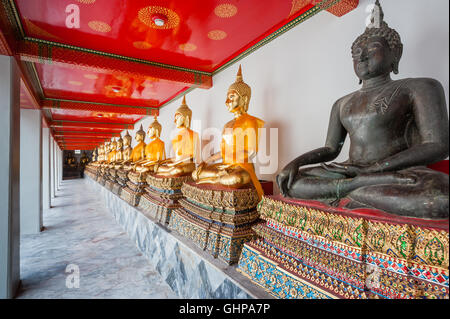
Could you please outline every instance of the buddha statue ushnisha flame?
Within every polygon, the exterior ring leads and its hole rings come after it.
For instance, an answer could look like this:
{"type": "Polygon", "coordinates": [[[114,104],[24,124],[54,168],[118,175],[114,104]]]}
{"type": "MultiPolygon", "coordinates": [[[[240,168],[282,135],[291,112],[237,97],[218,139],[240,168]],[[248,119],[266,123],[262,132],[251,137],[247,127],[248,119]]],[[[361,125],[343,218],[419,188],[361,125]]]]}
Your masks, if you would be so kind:
{"type": "Polygon", "coordinates": [[[172,146],[175,153],[175,157],[159,162],[154,166],[154,170],[157,175],[169,177],[183,176],[192,173],[195,169],[195,162],[197,158],[199,150],[199,138],[197,133],[190,129],[190,124],[192,117],[192,112],[186,103],[186,98],[184,95],[182,105],[175,111],[175,123],[178,131],[174,139],[172,139],[172,146]]]}
{"type": "Polygon", "coordinates": [[[128,170],[134,169],[133,168],[135,163],[145,158],[145,149],[146,145],[144,141],[145,139],[146,134],[141,123],[140,128],[136,133],[135,138],[137,144],[132,150],[130,156],[130,158],[128,159],[126,164],[124,163],[123,169],[128,170]]]}
{"type": "Polygon", "coordinates": [[[377,209],[394,215],[428,219],[449,219],[449,182],[448,175],[430,169],[425,166],[447,158],[449,151],[448,139],[449,131],[447,108],[443,86],[436,80],[428,78],[410,78],[398,80],[391,80],[390,72],[398,73],[398,68],[403,49],[399,34],[384,21],[384,14],[380,4],[377,0],[372,15],[372,23],[352,45],[354,70],[362,84],[362,88],[337,100],[332,107],[325,146],[303,154],[287,165],[277,177],[277,182],[282,194],[293,198],[319,200],[331,205],[343,205],[348,209],[365,208],[377,209]],[[334,160],[340,153],[347,134],[350,139],[349,159],[342,163],[324,163],[334,160]],[[318,162],[321,166],[304,167],[318,162]]]}
{"type": "Polygon", "coordinates": [[[254,165],[251,161],[256,155],[258,150],[259,136],[259,129],[264,126],[264,121],[252,116],[247,113],[251,96],[251,88],[243,81],[241,65],[239,67],[236,82],[231,85],[228,90],[226,104],[229,112],[233,113],[234,119],[228,122],[223,129],[221,147],[221,152],[213,155],[200,165],[192,175],[194,180],[199,184],[207,183],[214,184],[219,184],[234,188],[239,188],[253,184],[257,191],[259,196],[263,197],[263,191],[260,183],[255,173],[254,165]],[[210,164],[221,159],[222,163],[210,164]]]}
{"type": "Polygon", "coordinates": [[[160,138],[161,131],[163,126],[157,121],[157,117],[155,114],[154,121],[150,125],[148,129],[147,133],[151,141],[145,148],[145,159],[135,163],[135,170],[141,174],[142,174],[148,171],[154,172],[154,166],[165,159],[165,146],[164,142],[160,138]]]}

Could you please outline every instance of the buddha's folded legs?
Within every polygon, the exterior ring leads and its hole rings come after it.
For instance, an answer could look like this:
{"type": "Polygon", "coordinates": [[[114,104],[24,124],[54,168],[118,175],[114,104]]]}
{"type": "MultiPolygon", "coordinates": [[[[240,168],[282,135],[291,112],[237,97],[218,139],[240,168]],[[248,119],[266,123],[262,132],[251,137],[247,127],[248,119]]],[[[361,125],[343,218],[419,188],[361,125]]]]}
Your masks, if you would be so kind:
{"type": "Polygon", "coordinates": [[[420,218],[445,219],[449,217],[449,182],[448,175],[423,167],[415,167],[397,172],[406,178],[410,178],[416,180],[412,183],[398,184],[392,185],[384,184],[362,187],[357,189],[349,193],[347,196],[351,201],[348,208],[369,207],[379,209],[394,214],[404,216],[420,218]]]}
{"type": "Polygon", "coordinates": [[[341,174],[328,171],[321,167],[313,167],[300,170],[295,181],[288,192],[289,197],[302,199],[325,200],[334,201],[345,197],[351,192],[363,187],[377,185],[392,185],[413,183],[415,179],[396,172],[389,172],[367,175],[362,175],[351,178],[341,174]]]}
{"type": "Polygon", "coordinates": [[[201,170],[201,172],[193,179],[199,184],[204,184],[208,183],[213,184],[221,184],[225,186],[233,187],[237,188],[251,183],[251,178],[248,172],[238,166],[234,166],[224,169],[219,168],[224,164],[214,164],[201,170]]]}
{"type": "Polygon", "coordinates": [[[177,176],[184,175],[192,173],[195,169],[195,163],[186,163],[182,164],[179,164],[175,166],[161,165],[157,170],[157,175],[166,176],[177,176]]]}

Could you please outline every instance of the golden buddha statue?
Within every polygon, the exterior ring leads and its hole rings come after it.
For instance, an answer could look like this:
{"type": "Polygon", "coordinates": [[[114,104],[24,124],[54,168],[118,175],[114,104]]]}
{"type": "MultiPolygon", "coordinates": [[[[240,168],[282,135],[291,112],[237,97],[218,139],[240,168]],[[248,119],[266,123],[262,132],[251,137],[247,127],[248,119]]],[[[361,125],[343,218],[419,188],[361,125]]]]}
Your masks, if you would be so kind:
{"type": "Polygon", "coordinates": [[[131,144],[132,138],[127,129],[125,136],[124,134],[123,139],[121,138],[120,137],[119,142],[121,139],[123,143],[122,148],[121,155],[121,159],[117,161],[116,162],[115,169],[119,169],[123,168],[123,166],[130,163],[131,161],[131,155],[132,151],[131,144]]]}
{"type": "Polygon", "coordinates": [[[116,152],[117,143],[113,137],[112,140],[109,146],[110,152],[108,153],[108,157],[107,161],[109,165],[108,166],[109,168],[113,168],[110,166],[115,162],[115,158],[117,151],[116,152]]]}
{"type": "Polygon", "coordinates": [[[66,159],[66,165],[67,165],[73,168],[74,167],[76,167],[77,163],[76,158],[74,156],[72,151],[69,151],[66,159]]]}
{"type": "Polygon", "coordinates": [[[100,167],[104,167],[108,162],[110,149],[110,141],[106,141],[103,145],[103,151],[102,162],[100,163],[100,167]]]}
{"type": "Polygon", "coordinates": [[[133,169],[135,163],[145,158],[145,149],[146,145],[144,141],[146,133],[143,129],[142,125],[141,123],[140,129],[136,132],[135,139],[138,143],[132,150],[129,159],[125,162],[123,164],[122,168],[127,171],[133,169]]]}
{"type": "MultiPolygon", "coordinates": [[[[81,158],[80,159],[80,164],[83,168],[85,166],[89,163],[89,159],[85,151],[84,151],[81,158]]],[[[95,156],[94,154],[93,156],[95,156]]]]}
{"type": "Polygon", "coordinates": [[[116,142],[116,151],[115,156],[113,161],[114,165],[122,161],[123,161],[123,141],[122,137],[119,137],[116,142]]]}
{"type": "Polygon", "coordinates": [[[145,159],[137,162],[136,161],[134,170],[142,174],[148,171],[154,171],[155,164],[161,161],[165,160],[165,144],[160,138],[162,128],[161,124],[157,121],[157,117],[155,115],[154,122],[150,124],[149,128],[147,133],[151,140],[151,141],[145,148],[145,159]]]}
{"type": "Polygon", "coordinates": [[[92,157],[91,164],[94,163],[96,163],[98,159],[98,148],[95,148],[92,154],[92,157]]]}
{"type": "Polygon", "coordinates": [[[179,130],[172,142],[172,146],[175,153],[175,157],[161,161],[154,166],[154,171],[157,175],[171,177],[181,176],[192,173],[195,169],[195,162],[198,152],[199,138],[197,133],[190,129],[190,124],[192,116],[192,111],[186,104],[186,100],[184,95],[182,105],[175,111],[175,122],[176,126],[179,130]]]}
{"type": "Polygon", "coordinates": [[[255,173],[254,166],[251,160],[256,154],[258,150],[259,134],[258,130],[264,126],[264,121],[248,114],[247,112],[251,96],[251,88],[243,81],[241,65],[237,75],[236,82],[229,87],[226,103],[229,112],[234,113],[234,119],[227,123],[224,128],[222,136],[221,151],[213,155],[199,165],[197,169],[193,172],[192,177],[197,184],[219,184],[234,188],[239,188],[253,183],[261,199],[263,192],[261,185],[255,173]],[[212,163],[222,158],[222,163],[212,163]]]}

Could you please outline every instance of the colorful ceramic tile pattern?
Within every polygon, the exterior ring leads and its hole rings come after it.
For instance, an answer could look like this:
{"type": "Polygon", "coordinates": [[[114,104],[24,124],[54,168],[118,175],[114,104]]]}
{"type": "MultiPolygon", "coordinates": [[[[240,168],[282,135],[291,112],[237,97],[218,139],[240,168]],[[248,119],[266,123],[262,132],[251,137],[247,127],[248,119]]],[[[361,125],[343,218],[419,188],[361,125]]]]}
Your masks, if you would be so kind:
{"type": "Polygon", "coordinates": [[[300,287],[306,286],[315,291],[319,291],[334,298],[348,298],[367,299],[378,298],[401,299],[432,298],[444,299],[449,297],[448,249],[449,245],[448,228],[438,223],[432,225],[420,223],[413,219],[400,222],[393,218],[391,222],[379,217],[376,213],[366,214],[353,211],[346,212],[340,209],[318,207],[316,203],[309,205],[304,200],[296,204],[292,200],[284,201],[278,197],[267,196],[257,205],[263,222],[252,227],[258,238],[245,244],[239,263],[239,270],[253,281],[278,298],[315,298],[321,294],[288,293],[284,287],[286,280],[300,287]],[[265,276],[274,272],[284,274],[283,280],[261,280],[265,276]]]}

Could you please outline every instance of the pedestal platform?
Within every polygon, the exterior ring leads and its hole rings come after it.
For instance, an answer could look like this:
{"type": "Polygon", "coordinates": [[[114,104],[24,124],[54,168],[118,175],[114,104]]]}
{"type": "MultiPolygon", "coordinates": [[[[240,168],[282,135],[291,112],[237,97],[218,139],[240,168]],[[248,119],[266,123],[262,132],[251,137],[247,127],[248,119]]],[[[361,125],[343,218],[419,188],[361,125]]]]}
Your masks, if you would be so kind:
{"type": "Polygon", "coordinates": [[[381,211],[370,209],[351,210],[341,207],[331,207],[315,201],[303,201],[284,198],[280,196],[269,196],[264,198],[257,207],[263,222],[252,228],[259,236],[254,240],[245,244],[238,265],[239,271],[277,298],[351,298],[358,299],[381,298],[397,299],[434,298],[449,298],[449,220],[434,221],[395,216],[381,211]]]}
{"type": "Polygon", "coordinates": [[[173,211],[169,221],[169,228],[175,230],[185,237],[191,240],[200,248],[209,252],[214,258],[218,258],[228,264],[232,264],[238,261],[243,244],[253,238],[255,234],[252,227],[258,218],[256,207],[259,201],[257,191],[252,187],[239,189],[235,189],[209,184],[202,184],[198,185],[193,182],[187,182],[181,188],[184,198],[179,200],[181,207],[173,211]]]}
{"type": "Polygon", "coordinates": [[[145,188],[145,192],[141,197],[139,207],[153,218],[164,224],[168,224],[172,213],[177,208],[181,207],[178,201],[183,197],[181,190],[183,183],[192,181],[191,175],[180,176],[176,177],[166,177],[153,174],[147,174],[146,181],[148,186],[145,188]]]}
{"type": "Polygon", "coordinates": [[[97,177],[97,181],[98,181],[100,185],[105,186],[106,181],[107,177],[107,175],[106,177],[107,172],[105,167],[99,167],[99,173],[97,177]]]}
{"type": "Polygon", "coordinates": [[[168,229],[165,225],[158,222],[145,212],[136,207],[131,206],[119,197],[89,178],[89,184],[105,201],[106,206],[116,220],[124,229],[139,249],[173,290],[180,298],[193,299],[246,299],[251,298],[266,299],[272,297],[237,271],[235,266],[227,266],[200,249],[180,235],[168,229]]]}
{"type": "Polygon", "coordinates": [[[144,190],[147,185],[145,179],[147,174],[141,174],[132,170],[128,172],[126,186],[122,188],[121,193],[121,198],[128,202],[131,206],[138,206],[141,196],[144,194],[144,190]]]}
{"type": "Polygon", "coordinates": [[[106,168],[105,171],[105,186],[108,190],[112,191],[113,187],[114,183],[115,185],[116,176],[116,172],[114,168],[106,168]]]}
{"type": "Polygon", "coordinates": [[[85,169],[85,174],[89,176],[90,178],[95,179],[96,179],[97,171],[97,167],[95,166],[90,165],[92,164],[88,164],[85,169]]]}

